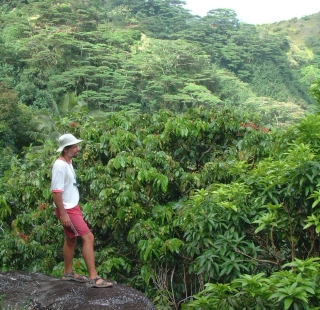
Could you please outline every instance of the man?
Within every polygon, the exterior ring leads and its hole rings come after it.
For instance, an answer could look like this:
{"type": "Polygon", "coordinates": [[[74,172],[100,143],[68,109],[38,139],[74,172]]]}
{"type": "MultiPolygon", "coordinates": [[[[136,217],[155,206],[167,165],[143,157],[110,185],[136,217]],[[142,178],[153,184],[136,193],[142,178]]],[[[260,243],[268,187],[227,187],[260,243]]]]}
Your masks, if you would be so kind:
{"type": "Polygon", "coordinates": [[[59,147],[57,152],[61,152],[60,156],[55,162],[52,169],[52,173],[51,190],[55,208],[55,212],[64,229],[65,239],[63,247],[64,265],[64,273],[62,277],[63,280],[71,280],[79,282],[85,282],[88,287],[113,287],[113,282],[109,280],[104,280],[99,277],[96,271],[94,253],[94,237],[83,219],[79,204],[79,196],[78,185],[76,179],[76,175],[72,165],[72,158],[78,157],[79,148],[78,143],[82,142],[71,134],[64,134],[59,139],[59,147]],[[74,247],[78,236],[82,239],[82,254],[88,270],[89,278],[79,274],[74,273],[72,269],[72,265],[74,253],[74,247]]]}

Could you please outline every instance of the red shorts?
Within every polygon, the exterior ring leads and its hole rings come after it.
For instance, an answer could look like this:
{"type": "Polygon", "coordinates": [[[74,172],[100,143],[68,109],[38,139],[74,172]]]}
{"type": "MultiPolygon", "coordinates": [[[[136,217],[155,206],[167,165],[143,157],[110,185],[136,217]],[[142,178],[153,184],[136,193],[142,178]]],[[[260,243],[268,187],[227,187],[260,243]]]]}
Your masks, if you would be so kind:
{"type": "MultiPolygon", "coordinates": [[[[64,232],[67,237],[72,238],[84,235],[90,232],[90,231],[87,225],[82,216],[82,215],[79,204],[73,208],[69,209],[66,209],[66,211],[69,216],[71,222],[71,226],[64,226],[64,232]]],[[[60,218],[60,213],[58,208],[54,208],[55,213],[58,218],[59,220],[60,218]]]]}

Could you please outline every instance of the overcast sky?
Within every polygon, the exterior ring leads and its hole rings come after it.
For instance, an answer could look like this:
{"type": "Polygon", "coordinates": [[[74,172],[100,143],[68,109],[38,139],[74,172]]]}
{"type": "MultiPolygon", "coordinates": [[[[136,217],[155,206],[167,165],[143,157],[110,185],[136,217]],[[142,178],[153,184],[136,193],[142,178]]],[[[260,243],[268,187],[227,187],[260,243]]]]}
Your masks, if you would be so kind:
{"type": "Polygon", "coordinates": [[[208,11],[212,9],[223,8],[232,9],[236,12],[237,17],[240,21],[252,24],[272,23],[284,20],[288,20],[295,17],[299,18],[305,15],[309,15],[320,12],[320,0],[263,0],[265,1],[257,0],[184,0],[187,4],[185,8],[189,9],[193,15],[205,16],[208,11]]]}

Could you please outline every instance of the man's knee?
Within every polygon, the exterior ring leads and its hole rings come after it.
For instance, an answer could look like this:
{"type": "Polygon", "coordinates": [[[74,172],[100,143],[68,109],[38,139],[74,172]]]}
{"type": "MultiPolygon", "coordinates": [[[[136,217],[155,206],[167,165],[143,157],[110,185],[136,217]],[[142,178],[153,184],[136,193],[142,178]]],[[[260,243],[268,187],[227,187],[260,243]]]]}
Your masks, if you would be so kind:
{"type": "Polygon", "coordinates": [[[90,232],[86,234],[81,236],[81,237],[83,241],[84,242],[88,242],[93,243],[94,241],[94,234],[93,236],[92,232],[90,232]]]}

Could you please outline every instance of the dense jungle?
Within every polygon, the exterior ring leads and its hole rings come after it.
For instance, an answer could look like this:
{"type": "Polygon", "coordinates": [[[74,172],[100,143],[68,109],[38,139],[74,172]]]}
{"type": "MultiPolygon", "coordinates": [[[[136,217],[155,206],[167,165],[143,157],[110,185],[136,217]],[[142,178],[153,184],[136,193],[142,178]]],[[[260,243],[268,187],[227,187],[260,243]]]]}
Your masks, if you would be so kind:
{"type": "MultiPolygon", "coordinates": [[[[266,25],[252,25],[239,22],[235,11],[221,8],[209,11],[205,17],[192,15],[180,0],[0,0],[0,266],[0,270],[24,270],[60,277],[63,270],[62,245],[63,231],[53,212],[50,189],[51,167],[57,156],[57,137],[68,132],[83,140],[80,155],[73,163],[77,173],[83,214],[95,236],[96,263],[99,275],[127,284],[144,293],[159,310],[218,309],[320,309],[320,77],[320,13],[266,25]]],[[[87,273],[78,243],[73,267],[76,272],[87,273]]]]}

